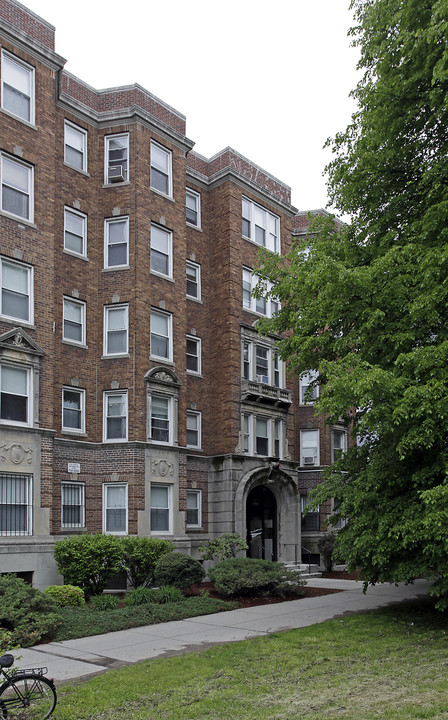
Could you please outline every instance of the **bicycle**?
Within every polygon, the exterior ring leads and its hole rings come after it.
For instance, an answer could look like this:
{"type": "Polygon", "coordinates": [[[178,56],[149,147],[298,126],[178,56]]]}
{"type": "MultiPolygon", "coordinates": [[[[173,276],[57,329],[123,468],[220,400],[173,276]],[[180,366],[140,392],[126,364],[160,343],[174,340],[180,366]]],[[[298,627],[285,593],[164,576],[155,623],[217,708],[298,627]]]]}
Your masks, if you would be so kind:
{"type": "Polygon", "coordinates": [[[10,654],[6,654],[0,657],[0,673],[6,680],[0,687],[0,720],[44,720],[50,717],[56,707],[57,697],[53,680],[43,676],[48,672],[47,668],[20,669],[7,672],[5,668],[10,668],[14,662],[14,657],[10,654]]]}

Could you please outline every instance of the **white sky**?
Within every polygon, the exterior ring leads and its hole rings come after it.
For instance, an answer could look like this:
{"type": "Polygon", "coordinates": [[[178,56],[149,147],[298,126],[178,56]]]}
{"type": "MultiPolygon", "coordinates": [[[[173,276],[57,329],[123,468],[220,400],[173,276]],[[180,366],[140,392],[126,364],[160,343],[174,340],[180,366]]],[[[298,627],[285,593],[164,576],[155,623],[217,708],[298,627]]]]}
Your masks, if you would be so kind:
{"type": "Polygon", "coordinates": [[[292,204],[302,211],[327,206],[327,195],[323,171],[332,154],[322,149],[326,138],[345,128],[355,107],[348,95],[357,83],[356,64],[359,52],[350,46],[347,30],[354,23],[347,0],[230,0],[220,3],[209,0],[130,0],[126,3],[115,0],[78,0],[75,4],[57,0],[22,0],[23,4],[56,27],[56,51],[68,60],[64,68],[97,89],[138,83],[187,117],[187,137],[194,141],[197,153],[210,157],[228,145],[292,187],[292,204]]]}

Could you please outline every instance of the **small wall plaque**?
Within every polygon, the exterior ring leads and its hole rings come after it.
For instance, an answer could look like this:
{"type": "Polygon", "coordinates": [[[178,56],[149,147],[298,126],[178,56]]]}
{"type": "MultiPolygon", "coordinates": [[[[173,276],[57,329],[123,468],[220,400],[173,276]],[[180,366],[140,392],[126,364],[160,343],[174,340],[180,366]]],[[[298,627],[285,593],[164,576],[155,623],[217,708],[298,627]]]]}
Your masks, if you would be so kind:
{"type": "Polygon", "coordinates": [[[68,463],[68,473],[72,474],[75,473],[79,474],[80,472],[80,464],[78,463],[68,463]]]}

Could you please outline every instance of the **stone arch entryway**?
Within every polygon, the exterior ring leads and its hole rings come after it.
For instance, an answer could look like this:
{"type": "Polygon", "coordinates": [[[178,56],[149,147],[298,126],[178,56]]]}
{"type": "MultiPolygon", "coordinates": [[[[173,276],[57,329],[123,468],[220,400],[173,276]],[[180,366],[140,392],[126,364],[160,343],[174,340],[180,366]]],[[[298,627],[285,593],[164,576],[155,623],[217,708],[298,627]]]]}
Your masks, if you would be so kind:
{"type": "Polygon", "coordinates": [[[246,503],[246,515],[247,543],[249,547],[247,553],[248,557],[270,560],[274,561],[277,560],[277,501],[272,491],[264,485],[258,485],[249,492],[246,503]]]}

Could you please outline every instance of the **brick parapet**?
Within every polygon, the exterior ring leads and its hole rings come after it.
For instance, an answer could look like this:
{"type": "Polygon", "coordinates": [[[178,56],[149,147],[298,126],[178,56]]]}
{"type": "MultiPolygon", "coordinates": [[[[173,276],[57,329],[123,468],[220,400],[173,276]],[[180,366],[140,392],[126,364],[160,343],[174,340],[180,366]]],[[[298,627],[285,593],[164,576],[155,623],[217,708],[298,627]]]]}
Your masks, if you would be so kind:
{"type": "Polygon", "coordinates": [[[22,33],[28,36],[34,41],[44,46],[50,50],[54,51],[55,47],[55,28],[50,24],[28,9],[13,0],[0,0],[0,17],[22,33]]]}

